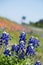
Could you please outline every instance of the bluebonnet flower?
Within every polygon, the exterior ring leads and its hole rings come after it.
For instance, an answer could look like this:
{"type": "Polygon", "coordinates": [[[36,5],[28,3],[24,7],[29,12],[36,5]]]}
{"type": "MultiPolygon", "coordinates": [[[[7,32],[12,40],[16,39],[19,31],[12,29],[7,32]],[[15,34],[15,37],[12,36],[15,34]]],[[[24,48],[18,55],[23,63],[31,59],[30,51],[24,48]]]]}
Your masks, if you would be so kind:
{"type": "Polygon", "coordinates": [[[31,45],[27,47],[26,51],[26,55],[29,54],[31,56],[35,55],[35,50],[33,46],[31,45]]]}
{"type": "Polygon", "coordinates": [[[20,34],[20,38],[19,42],[23,40],[26,44],[26,34],[27,33],[23,32],[20,34]]]}
{"type": "Polygon", "coordinates": [[[30,38],[28,43],[34,43],[34,37],[33,36],[31,37],[30,38]]]}
{"type": "Polygon", "coordinates": [[[7,38],[4,42],[6,46],[8,45],[8,41],[7,38]]]}
{"type": "Polygon", "coordinates": [[[25,48],[24,41],[21,41],[19,45],[12,45],[12,51],[15,51],[17,55],[18,54],[18,55],[20,54],[21,55],[21,52],[23,52],[25,48]],[[19,53],[19,54],[18,53],[19,53]]]}
{"type": "Polygon", "coordinates": [[[37,62],[33,65],[41,65],[41,62],[39,61],[35,61],[37,62]]]}
{"type": "Polygon", "coordinates": [[[19,45],[12,45],[12,51],[15,51],[18,55],[19,49],[19,45]]]}
{"type": "Polygon", "coordinates": [[[10,37],[9,33],[3,32],[1,37],[3,44],[4,42],[7,47],[8,44],[9,39],[10,41],[10,37]]]}
{"type": "Polygon", "coordinates": [[[38,47],[40,45],[40,41],[36,38],[35,38],[33,46],[38,47]]]}
{"type": "Polygon", "coordinates": [[[28,44],[32,44],[34,47],[38,47],[40,44],[39,45],[40,42],[37,38],[33,37],[32,36],[29,40],[28,44]]]}
{"type": "Polygon", "coordinates": [[[1,38],[2,36],[2,40],[4,40],[6,36],[6,32],[5,31],[3,32],[1,38]]]}
{"type": "Polygon", "coordinates": [[[21,41],[19,45],[19,46],[22,51],[25,47],[24,43],[26,42],[22,41],[21,41]]]}
{"type": "Polygon", "coordinates": [[[23,50],[19,55],[19,59],[25,59],[25,54],[23,50]]]}
{"type": "Polygon", "coordinates": [[[11,56],[10,50],[8,49],[7,48],[4,52],[4,55],[7,56],[11,56]]]}

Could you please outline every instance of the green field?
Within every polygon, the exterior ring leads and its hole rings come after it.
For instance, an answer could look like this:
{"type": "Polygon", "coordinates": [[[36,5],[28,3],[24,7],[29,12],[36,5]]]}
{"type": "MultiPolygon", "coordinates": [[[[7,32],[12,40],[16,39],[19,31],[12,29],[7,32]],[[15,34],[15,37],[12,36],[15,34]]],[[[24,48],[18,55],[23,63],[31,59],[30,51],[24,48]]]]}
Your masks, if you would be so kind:
{"type": "MultiPolygon", "coordinates": [[[[43,65],[43,38],[42,37],[40,37],[40,35],[42,32],[39,34],[38,32],[37,34],[34,34],[33,33],[30,35],[30,34],[27,34],[27,42],[26,45],[27,45],[28,41],[29,40],[30,36],[35,36],[35,37],[38,37],[40,41],[40,47],[36,49],[37,52],[36,52],[37,53],[35,57],[33,57],[30,59],[30,57],[26,58],[25,60],[20,60],[18,61],[18,59],[16,57],[13,58],[12,57],[7,57],[6,59],[5,56],[3,56],[3,54],[2,55],[0,55],[0,62],[2,62],[1,65],[8,65],[9,62],[9,65],[11,64],[11,65],[26,65],[27,62],[29,65],[33,65],[33,64],[36,60],[40,60],[42,62],[42,65],[43,65]],[[7,62],[4,64],[5,61],[7,62]],[[12,59],[14,59],[13,62],[12,59]],[[10,60],[12,61],[10,62],[10,60]],[[7,63],[8,60],[8,63],[7,63]],[[4,58],[2,59],[2,58],[4,58]],[[15,58],[15,59],[14,59],[15,58]]],[[[16,43],[16,44],[19,44],[19,35],[20,35],[20,32],[16,31],[15,32],[9,31],[9,33],[11,37],[11,40],[9,41],[9,44],[15,44],[16,43]]],[[[1,35],[2,31],[0,32],[1,35]]],[[[0,53],[1,53],[1,50],[0,50],[0,53]]]]}

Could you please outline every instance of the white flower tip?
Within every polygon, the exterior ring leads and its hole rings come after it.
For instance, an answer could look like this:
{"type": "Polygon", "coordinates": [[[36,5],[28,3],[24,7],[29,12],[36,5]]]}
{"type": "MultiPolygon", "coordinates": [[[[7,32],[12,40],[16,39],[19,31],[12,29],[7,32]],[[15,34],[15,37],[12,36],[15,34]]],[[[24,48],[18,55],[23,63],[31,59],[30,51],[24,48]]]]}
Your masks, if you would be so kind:
{"type": "Polygon", "coordinates": [[[3,33],[8,33],[4,31],[3,33]]]}
{"type": "Polygon", "coordinates": [[[24,43],[24,41],[20,41],[20,43],[24,43]]]}

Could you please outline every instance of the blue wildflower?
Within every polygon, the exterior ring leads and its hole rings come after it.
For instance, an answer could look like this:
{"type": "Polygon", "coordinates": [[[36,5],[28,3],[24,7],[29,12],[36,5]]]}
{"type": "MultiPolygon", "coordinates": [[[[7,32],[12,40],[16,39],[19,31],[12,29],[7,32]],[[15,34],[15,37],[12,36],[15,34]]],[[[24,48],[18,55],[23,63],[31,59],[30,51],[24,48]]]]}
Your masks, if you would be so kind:
{"type": "Polygon", "coordinates": [[[38,61],[34,64],[37,65],[41,65],[41,63],[42,62],[38,61]]]}
{"type": "Polygon", "coordinates": [[[6,44],[4,45],[8,45],[8,41],[10,40],[10,36],[9,33],[3,32],[1,38],[2,38],[2,42],[6,44]]]}
{"type": "Polygon", "coordinates": [[[20,49],[22,49],[22,51],[25,47],[24,43],[26,42],[22,41],[21,41],[19,45],[20,49]]]}
{"type": "Polygon", "coordinates": [[[6,46],[8,45],[8,41],[7,38],[4,42],[6,46]]]}
{"type": "Polygon", "coordinates": [[[26,50],[26,55],[29,54],[31,56],[35,55],[35,50],[33,46],[28,46],[26,50]]]}
{"type": "Polygon", "coordinates": [[[25,59],[25,55],[24,51],[22,51],[19,56],[19,59],[25,59]]]}
{"type": "Polygon", "coordinates": [[[23,32],[20,34],[20,38],[19,42],[23,40],[25,43],[26,41],[26,34],[27,33],[23,32]]]}
{"type": "Polygon", "coordinates": [[[40,41],[39,40],[35,38],[33,46],[38,47],[40,45],[40,41]]]}
{"type": "Polygon", "coordinates": [[[34,47],[38,47],[40,44],[39,45],[40,42],[37,38],[31,37],[29,40],[28,44],[32,44],[34,47]]]}
{"type": "Polygon", "coordinates": [[[19,49],[19,45],[12,45],[12,51],[15,51],[18,55],[19,49]]]}
{"type": "Polygon", "coordinates": [[[11,56],[10,51],[11,50],[7,49],[4,51],[4,55],[7,56],[11,56]]]}

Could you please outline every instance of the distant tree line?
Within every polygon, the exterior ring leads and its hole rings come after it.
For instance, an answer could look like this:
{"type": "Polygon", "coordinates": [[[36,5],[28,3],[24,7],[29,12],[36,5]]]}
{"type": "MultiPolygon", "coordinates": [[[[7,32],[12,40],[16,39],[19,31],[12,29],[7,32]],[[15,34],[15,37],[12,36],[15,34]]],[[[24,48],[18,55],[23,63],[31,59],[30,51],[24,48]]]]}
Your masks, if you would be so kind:
{"type": "Polygon", "coordinates": [[[31,22],[27,24],[23,22],[22,21],[22,25],[30,26],[28,25],[33,26],[43,28],[43,19],[39,19],[41,20],[35,22],[29,21],[31,22]]]}
{"type": "Polygon", "coordinates": [[[30,22],[30,25],[37,27],[39,27],[43,28],[43,19],[40,20],[34,23],[32,22],[30,22]]]}

